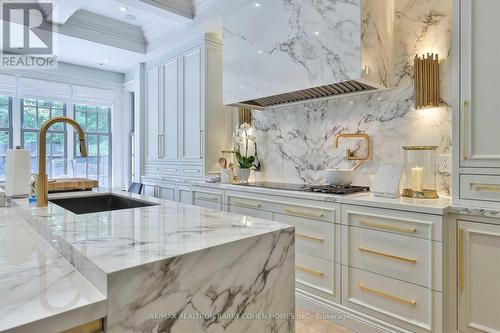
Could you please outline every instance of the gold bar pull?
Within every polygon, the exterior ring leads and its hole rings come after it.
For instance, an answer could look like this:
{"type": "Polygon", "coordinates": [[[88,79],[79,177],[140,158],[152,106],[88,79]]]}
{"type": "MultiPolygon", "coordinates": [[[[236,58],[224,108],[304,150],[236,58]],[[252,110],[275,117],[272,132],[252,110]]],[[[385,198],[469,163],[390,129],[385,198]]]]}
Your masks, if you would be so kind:
{"type": "Polygon", "coordinates": [[[324,276],[324,272],[320,271],[318,271],[299,265],[295,265],[296,269],[300,270],[307,273],[319,276],[324,276]]]}
{"type": "Polygon", "coordinates": [[[418,229],[411,227],[407,227],[409,228],[397,226],[394,225],[384,224],[375,223],[366,221],[360,221],[361,224],[365,226],[382,229],[387,230],[404,233],[416,233],[418,229]]]}
{"type": "Polygon", "coordinates": [[[217,202],[218,200],[219,199],[215,197],[211,197],[201,196],[198,195],[194,198],[197,199],[201,200],[210,201],[217,202]]]}
{"type": "Polygon", "coordinates": [[[417,261],[416,259],[412,258],[408,258],[400,256],[390,254],[369,249],[362,247],[358,247],[359,251],[385,257],[393,259],[407,262],[412,263],[416,263],[417,261]]]}
{"type": "Polygon", "coordinates": [[[461,137],[460,144],[460,151],[462,161],[467,159],[467,155],[466,144],[467,144],[466,137],[466,110],[468,105],[468,101],[464,99],[463,104],[463,105],[460,111],[460,139],[461,137]]]}
{"type": "Polygon", "coordinates": [[[472,183],[471,182],[470,187],[472,191],[483,192],[500,192],[500,184],[496,185],[497,184],[486,184],[472,183]]]}
{"type": "Polygon", "coordinates": [[[323,213],[317,213],[308,211],[304,211],[287,208],[286,210],[285,208],[285,212],[291,215],[302,217],[321,218],[325,217],[323,213]]]}
{"type": "Polygon", "coordinates": [[[364,284],[360,283],[358,287],[364,291],[368,292],[396,301],[410,305],[416,305],[417,301],[412,299],[408,299],[397,296],[381,291],[371,288],[365,286],[364,284]]]}
{"type": "Polygon", "coordinates": [[[260,204],[248,202],[239,201],[235,200],[234,203],[237,205],[244,207],[257,208],[261,208],[262,205],[260,204]]]}
{"type": "Polygon", "coordinates": [[[296,236],[304,239],[316,241],[320,242],[324,242],[324,238],[312,236],[298,233],[295,233],[296,236]]]}
{"type": "Polygon", "coordinates": [[[460,228],[462,229],[459,229],[458,242],[458,280],[459,288],[461,291],[464,287],[463,266],[463,259],[464,261],[463,254],[464,233],[464,229],[460,228]]]}

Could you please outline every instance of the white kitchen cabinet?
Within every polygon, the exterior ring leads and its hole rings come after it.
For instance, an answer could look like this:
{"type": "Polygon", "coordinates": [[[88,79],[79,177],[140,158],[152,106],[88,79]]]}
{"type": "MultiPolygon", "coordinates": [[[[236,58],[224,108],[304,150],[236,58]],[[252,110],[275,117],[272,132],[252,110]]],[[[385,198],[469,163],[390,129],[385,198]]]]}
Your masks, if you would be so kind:
{"type": "Polygon", "coordinates": [[[156,66],[148,70],[146,74],[146,87],[147,91],[146,108],[146,145],[146,159],[151,160],[156,160],[161,158],[161,150],[162,130],[160,112],[160,67],[156,66]]]}
{"type": "Polygon", "coordinates": [[[457,251],[458,305],[458,324],[460,332],[473,333],[485,332],[492,333],[500,333],[500,289],[498,285],[500,278],[500,225],[463,221],[459,220],[457,232],[457,251]]]}
{"type": "Polygon", "coordinates": [[[177,191],[177,201],[181,203],[186,204],[193,205],[193,192],[191,187],[183,186],[178,186],[177,191]]]}
{"type": "Polygon", "coordinates": [[[198,47],[182,55],[182,83],[183,91],[182,134],[182,159],[192,160],[202,158],[202,144],[203,140],[202,121],[202,100],[201,81],[202,77],[201,62],[201,48],[198,47]]]}
{"type": "Polygon", "coordinates": [[[219,38],[204,36],[146,64],[147,71],[146,94],[148,98],[145,121],[145,137],[146,153],[144,157],[145,167],[145,178],[156,177],[159,181],[168,182],[164,178],[179,177],[174,182],[188,185],[195,181],[201,181],[207,174],[221,170],[218,161],[222,150],[232,150],[232,130],[230,109],[222,105],[222,48],[219,38]]]}
{"type": "Polygon", "coordinates": [[[158,188],[158,197],[165,200],[176,201],[176,193],[177,189],[175,185],[165,184],[161,184],[158,188]]]}
{"type": "Polygon", "coordinates": [[[500,70],[500,43],[492,43],[492,40],[497,40],[500,33],[500,21],[497,16],[500,11],[500,2],[496,0],[461,0],[460,45],[460,89],[461,109],[460,120],[462,124],[462,140],[460,141],[462,153],[461,160],[461,166],[486,168],[495,167],[500,167],[500,133],[498,123],[498,105],[500,105],[500,94],[498,94],[498,74],[500,70]]]}
{"type": "Polygon", "coordinates": [[[477,205],[496,208],[500,207],[500,176],[500,145],[499,116],[500,94],[498,94],[498,74],[500,70],[500,44],[491,41],[497,40],[500,33],[500,21],[497,16],[500,11],[500,2],[496,0],[455,0],[455,45],[460,45],[456,52],[455,65],[455,87],[453,153],[454,160],[453,183],[453,200],[455,204],[477,205]]]}
{"type": "Polygon", "coordinates": [[[180,90],[178,85],[179,79],[179,58],[175,58],[163,64],[163,78],[164,82],[163,89],[164,102],[163,103],[164,111],[163,124],[164,122],[163,145],[163,158],[168,159],[178,159],[178,124],[179,102],[179,94],[180,90]]]}
{"type": "Polygon", "coordinates": [[[145,183],[143,187],[143,195],[150,197],[156,197],[157,193],[157,186],[152,184],[147,184],[145,183]]]}
{"type": "Polygon", "coordinates": [[[223,194],[221,191],[211,190],[194,189],[192,193],[193,199],[193,203],[194,205],[203,207],[216,210],[222,210],[223,204],[223,194]]]}

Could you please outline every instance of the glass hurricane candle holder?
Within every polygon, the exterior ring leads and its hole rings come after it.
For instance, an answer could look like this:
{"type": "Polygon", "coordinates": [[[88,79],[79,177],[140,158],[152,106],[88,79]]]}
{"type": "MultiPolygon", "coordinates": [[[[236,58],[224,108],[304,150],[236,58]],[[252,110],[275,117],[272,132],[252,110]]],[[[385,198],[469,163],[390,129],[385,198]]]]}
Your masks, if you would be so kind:
{"type": "Polygon", "coordinates": [[[404,164],[401,196],[406,197],[432,199],[438,198],[436,187],[436,152],[437,146],[404,146],[404,164]]]}

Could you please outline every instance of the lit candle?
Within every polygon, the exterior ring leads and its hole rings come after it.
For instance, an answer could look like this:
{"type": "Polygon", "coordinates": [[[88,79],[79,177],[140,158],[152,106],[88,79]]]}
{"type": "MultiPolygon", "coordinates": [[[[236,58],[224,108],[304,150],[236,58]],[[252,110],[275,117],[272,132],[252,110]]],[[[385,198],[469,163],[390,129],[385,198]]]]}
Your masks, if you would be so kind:
{"type": "Polygon", "coordinates": [[[423,168],[421,167],[415,167],[411,169],[411,184],[412,190],[418,192],[422,192],[423,190],[423,168]]]}

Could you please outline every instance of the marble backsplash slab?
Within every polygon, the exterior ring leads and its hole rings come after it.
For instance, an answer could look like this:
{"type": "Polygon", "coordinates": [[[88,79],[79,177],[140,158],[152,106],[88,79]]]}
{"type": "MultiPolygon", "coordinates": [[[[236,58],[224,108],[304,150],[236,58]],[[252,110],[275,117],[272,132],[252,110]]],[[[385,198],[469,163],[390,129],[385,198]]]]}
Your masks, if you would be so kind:
{"type": "MultiPolygon", "coordinates": [[[[370,135],[373,146],[372,159],[364,164],[355,175],[354,184],[368,185],[368,175],[376,173],[380,163],[403,161],[402,145],[438,145],[438,154],[451,154],[452,110],[446,101],[450,100],[451,72],[451,26],[452,4],[451,0],[399,0],[394,2],[395,8],[395,77],[396,86],[393,90],[374,93],[292,105],[265,111],[253,111],[253,120],[259,147],[259,155],[264,167],[263,172],[257,174],[255,178],[259,180],[303,183],[324,183],[324,169],[329,168],[346,167],[345,152],[346,148],[354,148],[360,155],[363,148],[361,142],[343,141],[338,149],[334,149],[333,140],[337,133],[366,133],[370,135]],[[414,110],[412,71],[413,58],[417,52],[437,52],[442,60],[440,66],[441,74],[443,106],[439,108],[414,110]]],[[[438,174],[438,191],[450,193],[450,174],[438,174]]]]}

